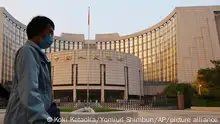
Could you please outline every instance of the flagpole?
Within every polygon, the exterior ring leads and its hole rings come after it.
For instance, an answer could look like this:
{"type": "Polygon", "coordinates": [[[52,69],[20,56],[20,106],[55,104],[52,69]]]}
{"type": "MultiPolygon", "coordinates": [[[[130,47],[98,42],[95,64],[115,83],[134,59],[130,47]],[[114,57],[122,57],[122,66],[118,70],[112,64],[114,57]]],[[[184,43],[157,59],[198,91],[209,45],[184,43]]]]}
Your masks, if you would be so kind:
{"type": "MultiPolygon", "coordinates": [[[[88,47],[87,46],[87,51],[88,63],[87,68],[88,76],[87,89],[87,106],[90,106],[88,105],[89,101],[89,81],[90,83],[89,78],[90,80],[89,75],[89,69],[90,65],[89,67],[90,58],[90,54],[89,43],[87,43],[88,47]]],[[[88,42],[90,38],[90,7],[88,7],[88,42]]]]}

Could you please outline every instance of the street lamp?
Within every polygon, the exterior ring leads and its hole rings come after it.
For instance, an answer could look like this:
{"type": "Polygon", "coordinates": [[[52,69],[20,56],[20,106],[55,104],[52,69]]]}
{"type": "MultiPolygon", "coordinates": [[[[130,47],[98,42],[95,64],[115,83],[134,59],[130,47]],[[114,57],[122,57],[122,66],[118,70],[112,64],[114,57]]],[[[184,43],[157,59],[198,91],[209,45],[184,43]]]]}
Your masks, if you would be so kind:
{"type": "Polygon", "coordinates": [[[199,95],[201,95],[201,86],[203,85],[199,84],[199,95]]]}

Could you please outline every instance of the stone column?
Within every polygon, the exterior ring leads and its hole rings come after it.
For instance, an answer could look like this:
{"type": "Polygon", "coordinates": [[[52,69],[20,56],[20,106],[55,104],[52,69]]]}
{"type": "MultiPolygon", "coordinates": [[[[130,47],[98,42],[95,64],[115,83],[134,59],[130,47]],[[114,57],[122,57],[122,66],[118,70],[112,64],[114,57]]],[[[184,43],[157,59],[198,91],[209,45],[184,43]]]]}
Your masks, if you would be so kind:
{"type": "Polygon", "coordinates": [[[73,93],[73,102],[78,102],[75,100],[77,100],[76,87],[76,82],[74,80],[73,93]]]}
{"type": "Polygon", "coordinates": [[[101,83],[102,81],[101,86],[101,102],[105,102],[105,97],[104,90],[105,92],[104,87],[105,89],[104,82],[104,68],[103,65],[101,69],[102,71],[101,76],[102,74],[101,83]]]}
{"type": "Polygon", "coordinates": [[[124,95],[124,99],[127,100],[128,98],[127,91],[127,87],[125,85],[124,95]]]}
{"type": "MultiPolygon", "coordinates": [[[[128,100],[128,90],[129,92],[128,85],[128,79],[127,81],[128,76],[127,78],[128,75],[126,73],[125,78],[125,84],[124,97],[125,100],[128,100]]],[[[127,71],[128,71],[128,70],[127,69],[127,71]]]]}
{"type": "Polygon", "coordinates": [[[101,90],[101,102],[104,102],[104,95],[105,97],[104,92],[104,87],[102,85],[101,90]]]}
{"type": "Polygon", "coordinates": [[[76,102],[76,89],[74,85],[73,94],[73,102],[76,102]]]}

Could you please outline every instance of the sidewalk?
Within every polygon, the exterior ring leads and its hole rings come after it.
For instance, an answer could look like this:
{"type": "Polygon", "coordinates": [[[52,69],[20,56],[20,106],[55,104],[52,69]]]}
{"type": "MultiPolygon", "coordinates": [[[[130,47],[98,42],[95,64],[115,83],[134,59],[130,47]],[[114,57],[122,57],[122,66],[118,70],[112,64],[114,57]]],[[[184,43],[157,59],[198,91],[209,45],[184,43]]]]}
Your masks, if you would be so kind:
{"type": "MultiPolygon", "coordinates": [[[[183,121],[187,119],[190,119],[190,122],[182,122],[178,123],[176,122],[172,122],[172,124],[203,124],[203,122],[201,122],[200,121],[210,119],[208,122],[204,122],[206,124],[210,123],[216,124],[220,124],[220,112],[208,112],[202,111],[184,110],[148,110],[144,111],[139,111],[138,114],[139,116],[137,117],[143,117],[146,119],[156,119],[155,124],[171,124],[170,121],[181,120],[183,121]],[[161,117],[162,118],[167,120],[162,120],[165,122],[158,122],[161,121],[161,117]],[[216,120],[219,122],[210,122],[214,120],[216,120]],[[199,122],[192,122],[195,120],[199,121],[199,122]],[[158,117],[158,121],[157,119],[158,117]]],[[[1,112],[5,112],[5,109],[0,109],[0,120],[0,124],[4,124],[3,123],[4,114],[2,113],[1,112]]],[[[146,122],[129,122],[129,123],[125,120],[121,123],[117,123],[120,124],[133,124],[131,123],[138,124],[146,124],[146,122]]],[[[110,122],[101,123],[103,122],[95,123],[91,123],[92,124],[115,124],[115,122],[111,122],[111,119],[110,122]]],[[[74,122],[74,124],[91,124],[89,123],[79,122],[74,122]]],[[[61,124],[73,124],[73,122],[64,122],[61,124]]],[[[107,119],[106,117],[106,121],[108,121],[107,119]]],[[[114,121],[114,118],[113,119],[114,121]]]]}
{"type": "Polygon", "coordinates": [[[198,111],[205,111],[216,112],[220,112],[220,107],[201,107],[193,106],[192,105],[191,110],[198,111]]]}

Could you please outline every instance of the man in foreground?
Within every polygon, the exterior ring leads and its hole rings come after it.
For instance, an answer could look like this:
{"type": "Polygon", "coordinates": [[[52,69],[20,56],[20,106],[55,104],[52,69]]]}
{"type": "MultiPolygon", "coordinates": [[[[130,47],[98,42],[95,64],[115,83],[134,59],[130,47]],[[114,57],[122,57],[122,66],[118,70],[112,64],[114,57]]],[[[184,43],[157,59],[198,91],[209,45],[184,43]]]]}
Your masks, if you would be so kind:
{"type": "Polygon", "coordinates": [[[4,124],[48,124],[47,119],[52,117],[51,113],[57,113],[58,109],[54,105],[52,101],[53,100],[52,95],[52,87],[51,74],[50,69],[51,71],[51,66],[46,55],[42,51],[42,50],[50,47],[53,42],[54,23],[48,18],[43,16],[38,16],[33,18],[29,24],[28,24],[26,32],[27,32],[28,40],[18,51],[15,58],[14,69],[14,75],[13,82],[10,94],[10,96],[5,115],[4,124]]]}

